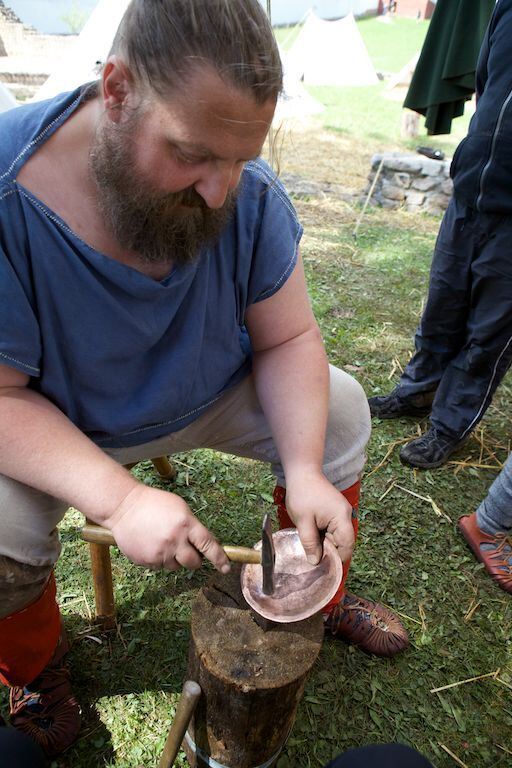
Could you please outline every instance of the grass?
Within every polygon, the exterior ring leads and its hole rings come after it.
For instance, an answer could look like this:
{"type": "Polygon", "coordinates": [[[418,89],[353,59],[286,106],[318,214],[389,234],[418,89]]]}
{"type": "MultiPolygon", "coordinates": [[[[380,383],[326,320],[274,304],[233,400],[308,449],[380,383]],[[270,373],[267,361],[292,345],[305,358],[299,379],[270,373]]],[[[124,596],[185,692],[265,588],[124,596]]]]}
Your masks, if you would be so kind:
{"type": "MultiPolygon", "coordinates": [[[[327,641],[309,679],[292,734],[277,766],[319,767],[338,752],[357,744],[397,740],[412,744],[426,754],[437,768],[457,765],[441,744],[472,768],[510,765],[512,710],[510,702],[512,609],[509,598],[494,586],[467,549],[456,530],[456,519],[480,501],[496,472],[473,468],[469,462],[496,464],[508,456],[510,380],[501,387],[483,425],[484,462],[479,462],[481,446],[473,439],[461,454],[468,466],[452,464],[434,472],[416,473],[399,464],[396,447],[380,468],[391,446],[416,431],[418,424],[408,421],[374,423],[363,490],[361,534],[349,578],[352,591],[384,602],[400,613],[411,637],[411,650],[392,660],[372,658],[341,643],[327,641]],[[499,670],[499,675],[431,694],[431,689],[499,670]],[[439,517],[431,503],[410,495],[404,489],[433,500],[442,513],[439,517]]],[[[156,573],[133,566],[114,550],[114,575],[119,618],[118,634],[102,637],[92,623],[93,598],[86,545],[79,540],[80,514],[70,511],[61,528],[64,550],[57,570],[63,614],[73,642],[71,657],[75,689],[84,709],[84,728],[80,741],[53,768],[131,767],[157,765],[186,670],[190,609],[196,590],[208,577],[208,566],[195,573],[156,573]]],[[[353,372],[369,394],[388,390],[395,359],[406,363],[425,291],[431,250],[438,223],[435,218],[371,210],[356,244],[351,239],[353,212],[340,202],[295,201],[300,215],[308,224],[303,249],[313,303],[331,360],[353,372]]],[[[274,483],[267,467],[207,451],[178,455],[178,478],[173,487],[224,542],[250,544],[259,538],[258,527],[274,483]]],[[[155,477],[149,464],[140,464],[136,471],[143,482],[168,487],[155,477]]]]}
{"type": "MultiPolygon", "coordinates": [[[[398,460],[399,444],[426,424],[407,420],[374,423],[363,487],[360,535],[350,575],[350,590],[385,603],[400,613],[411,637],[411,649],[393,660],[371,658],[349,646],[327,640],[309,679],[292,732],[277,767],[318,768],[340,751],[358,744],[399,740],[416,746],[437,768],[511,766],[512,724],[511,600],[491,582],[456,531],[457,517],[476,507],[509,452],[511,376],[503,382],[479,429],[454,462],[434,472],[419,473],[403,467],[398,460]],[[499,674],[433,693],[433,689],[499,670],[499,674]]],[[[186,673],[190,608],[197,590],[209,575],[208,565],[197,572],[158,573],[135,567],[113,549],[114,578],[119,620],[117,634],[101,635],[93,624],[93,594],[86,545],[79,540],[80,514],[70,510],[62,525],[63,555],[58,565],[59,599],[72,642],[71,661],[75,690],[85,712],[81,740],[52,768],[79,768],[156,766],[186,673]]],[[[440,220],[434,217],[370,209],[363,219],[356,242],[351,234],[360,209],[356,203],[328,195],[295,199],[305,230],[302,248],[313,304],[331,361],[346,368],[362,383],[368,395],[388,391],[408,358],[426,292],[431,253],[440,220]]],[[[340,185],[356,196],[364,187],[372,152],[409,147],[391,127],[399,122],[400,103],[386,101],[381,86],[372,91],[357,89],[317,93],[331,104],[325,115],[294,126],[286,135],[281,152],[282,171],[340,185]]],[[[160,482],[146,463],[134,470],[142,481],[177,491],[223,542],[250,544],[257,540],[262,511],[268,507],[273,481],[267,466],[204,451],[177,456],[178,478],[171,487],[160,482]]],[[[458,141],[457,133],[438,141],[449,151],[458,141]]],[[[388,35],[390,26],[373,23],[375,37],[388,35]]],[[[407,59],[410,40],[406,40],[399,60],[407,59]]],[[[176,765],[187,765],[182,754],[176,765]]],[[[392,51],[382,51],[383,63],[392,51]]]]}

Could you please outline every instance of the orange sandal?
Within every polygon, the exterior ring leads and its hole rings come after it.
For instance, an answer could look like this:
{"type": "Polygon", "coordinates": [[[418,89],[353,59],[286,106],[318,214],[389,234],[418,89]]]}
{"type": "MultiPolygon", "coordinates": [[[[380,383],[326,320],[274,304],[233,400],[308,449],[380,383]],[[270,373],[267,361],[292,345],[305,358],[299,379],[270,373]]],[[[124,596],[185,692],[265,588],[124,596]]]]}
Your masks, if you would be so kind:
{"type": "Polygon", "coordinates": [[[458,527],[466,541],[478,560],[483,563],[486,570],[499,587],[508,593],[512,593],[512,535],[503,533],[492,535],[483,532],[478,526],[476,520],[476,512],[470,515],[461,517],[458,522],[458,527]]]}

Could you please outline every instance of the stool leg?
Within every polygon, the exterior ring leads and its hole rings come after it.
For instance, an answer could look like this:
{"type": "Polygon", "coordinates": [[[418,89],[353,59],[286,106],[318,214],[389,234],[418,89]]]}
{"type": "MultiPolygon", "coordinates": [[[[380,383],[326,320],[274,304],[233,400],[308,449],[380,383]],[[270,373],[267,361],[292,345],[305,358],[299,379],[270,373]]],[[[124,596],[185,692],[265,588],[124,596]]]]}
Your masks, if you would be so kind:
{"type": "Polygon", "coordinates": [[[173,480],[176,476],[176,470],[170,462],[167,456],[162,456],[157,458],[153,458],[152,462],[156,470],[162,479],[173,480]]]}
{"type": "Polygon", "coordinates": [[[116,627],[115,610],[110,552],[109,545],[90,543],[90,553],[94,587],[95,601],[96,621],[103,630],[110,630],[116,627]]]}

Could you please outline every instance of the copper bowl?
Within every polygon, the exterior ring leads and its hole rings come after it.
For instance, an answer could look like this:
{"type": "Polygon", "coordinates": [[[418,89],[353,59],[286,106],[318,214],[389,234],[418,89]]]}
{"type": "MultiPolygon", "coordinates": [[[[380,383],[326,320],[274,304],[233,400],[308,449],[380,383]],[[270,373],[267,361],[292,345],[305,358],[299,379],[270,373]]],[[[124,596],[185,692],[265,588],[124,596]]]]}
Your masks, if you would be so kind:
{"type": "MultiPolygon", "coordinates": [[[[241,576],[242,592],[247,602],[258,614],[270,620],[281,623],[289,623],[305,619],[322,609],[334,596],[342,579],[343,567],[335,546],[326,537],[323,542],[323,557],[317,566],[308,563],[297,530],[293,528],[279,530],[273,536],[275,550],[274,591],[272,595],[264,595],[262,587],[262,565],[246,564],[242,567],[241,576]]],[[[261,551],[261,541],[253,548],[261,551]]]]}

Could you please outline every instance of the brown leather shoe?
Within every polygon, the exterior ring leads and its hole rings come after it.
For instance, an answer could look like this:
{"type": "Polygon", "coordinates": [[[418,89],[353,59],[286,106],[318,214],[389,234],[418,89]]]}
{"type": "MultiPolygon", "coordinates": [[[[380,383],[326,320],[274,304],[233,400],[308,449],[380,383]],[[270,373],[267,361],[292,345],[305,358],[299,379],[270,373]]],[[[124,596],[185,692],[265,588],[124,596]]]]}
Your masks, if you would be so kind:
{"type": "Polygon", "coordinates": [[[340,602],[335,606],[325,621],[325,631],[333,636],[347,641],[357,646],[365,652],[384,657],[391,657],[407,648],[409,644],[407,633],[400,621],[390,610],[379,604],[369,600],[363,599],[349,593],[345,593],[340,602]]]}
{"type": "Polygon", "coordinates": [[[53,757],[63,752],[76,740],[80,730],[80,710],[77,702],[72,693],[70,682],[70,674],[64,663],[64,657],[69,649],[64,629],[62,629],[57,647],[51,660],[38,677],[25,687],[12,687],[10,693],[10,721],[15,728],[27,734],[38,744],[48,757],[53,757]]]}
{"type": "Polygon", "coordinates": [[[486,570],[499,587],[508,593],[512,593],[512,534],[502,534],[490,535],[482,531],[478,526],[476,520],[476,512],[470,515],[461,517],[458,522],[458,526],[463,536],[478,560],[483,563],[486,570]]]}

